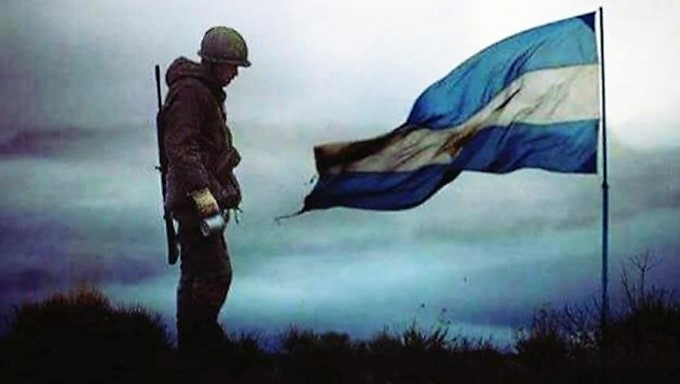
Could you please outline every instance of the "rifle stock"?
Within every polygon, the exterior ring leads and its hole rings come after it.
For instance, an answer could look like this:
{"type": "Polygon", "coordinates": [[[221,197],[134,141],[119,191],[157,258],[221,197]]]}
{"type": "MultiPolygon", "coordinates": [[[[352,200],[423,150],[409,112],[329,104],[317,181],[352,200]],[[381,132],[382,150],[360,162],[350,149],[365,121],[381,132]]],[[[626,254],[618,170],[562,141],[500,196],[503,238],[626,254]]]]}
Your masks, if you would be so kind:
{"type": "MultiPolygon", "coordinates": [[[[160,67],[156,64],[155,69],[156,90],[158,107],[156,119],[156,125],[158,150],[159,166],[156,168],[160,171],[161,181],[162,202],[166,193],[167,158],[165,152],[161,119],[162,105],[161,97],[160,74],[160,67]]],[[[164,207],[164,212],[163,217],[165,224],[166,235],[168,251],[168,264],[173,265],[177,262],[179,255],[179,250],[177,244],[177,235],[175,229],[173,220],[169,212],[164,207]]]]}

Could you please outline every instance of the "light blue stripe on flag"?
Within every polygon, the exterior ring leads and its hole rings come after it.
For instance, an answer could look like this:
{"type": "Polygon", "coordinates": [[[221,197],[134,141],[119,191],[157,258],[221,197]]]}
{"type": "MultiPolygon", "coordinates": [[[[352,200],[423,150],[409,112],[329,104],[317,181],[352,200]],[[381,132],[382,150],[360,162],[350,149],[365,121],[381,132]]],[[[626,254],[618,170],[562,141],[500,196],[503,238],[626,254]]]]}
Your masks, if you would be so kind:
{"type": "Polygon", "coordinates": [[[464,170],[504,173],[521,168],[539,168],[551,171],[589,173],[595,172],[599,109],[597,52],[593,27],[594,13],[541,26],[510,37],[478,53],[427,89],[417,99],[407,120],[402,126],[383,136],[355,142],[326,144],[314,147],[319,179],[315,187],[305,200],[303,211],[338,206],[382,210],[404,209],[420,204],[464,170]]]}
{"type": "Polygon", "coordinates": [[[416,101],[406,123],[437,129],[457,125],[468,119],[486,104],[510,83],[529,71],[585,64],[597,64],[597,50],[593,26],[595,13],[591,13],[580,17],[567,19],[529,30],[510,37],[491,46],[472,57],[456,68],[444,78],[430,86],[416,101]]]}

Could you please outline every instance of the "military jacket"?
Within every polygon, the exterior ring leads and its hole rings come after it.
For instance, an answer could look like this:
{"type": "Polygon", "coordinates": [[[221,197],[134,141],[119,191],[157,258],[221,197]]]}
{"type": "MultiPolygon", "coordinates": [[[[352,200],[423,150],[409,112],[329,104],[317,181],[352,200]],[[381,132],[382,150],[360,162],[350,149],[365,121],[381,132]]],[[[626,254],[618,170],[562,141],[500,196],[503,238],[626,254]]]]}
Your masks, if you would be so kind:
{"type": "Polygon", "coordinates": [[[165,202],[166,208],[173,212],[183,211],[193,208],[189,195],[193,191],[208,187],[222,209],[237,208],[241,200],[240,188],[233,171],[240,161],[240,156],[233,144],[232,136],[228,127],[224,104],[226,96],[222,89],[198,63],[180,57],[171,64],[166,73],[166,82],[169,88],[159,120],[162,129],[165,151],[168,161],[165,202]]]}

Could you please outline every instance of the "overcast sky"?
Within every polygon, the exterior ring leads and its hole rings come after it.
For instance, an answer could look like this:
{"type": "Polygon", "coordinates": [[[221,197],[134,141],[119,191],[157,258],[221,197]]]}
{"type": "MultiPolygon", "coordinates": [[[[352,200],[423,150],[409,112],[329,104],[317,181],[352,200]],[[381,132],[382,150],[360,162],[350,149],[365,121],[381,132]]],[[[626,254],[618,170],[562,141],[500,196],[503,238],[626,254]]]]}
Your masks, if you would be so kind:
{"type": "Polygon", "coordinates": [[[177,269],[165,265],[154,130],[155,96],[153,65],[160,64],[164,70],[177,55],[195,59],[203,31],[216,24],[237,28],[247,40],[253,66],[244,70],[227,90],[230,125],[244,160],[237,172],[245,191],[242,221],[228,230],[236,277],[222,318],[228,325],[272,331],[294,322],[319,329],[336,329],[363,335],[416,318],[431,321],[443,314],[465,333],[503,335],[526,320],[537,306],[583,300],[599,294],[601,201],[598,176],[561,175],[527,169],[502,176],[467,172],[420,207],[406,211],[385,213],[340,209],[314,212],[275,224],[274,217],[298,210],[314,173],[312,146],[323,142],[369,138],[401,125],[418,94],[467,58],[496,41],[529,28],[604,7],[607,108],[608,128],[611,133],[612,273],[616,277],[623,259],[649,249],[663,261],[655,272],[666,284],[677,284],[680,242],[674,235],[680,228],[680,181],[678,175],[680,139],[680,77],[677,73],[680,51],[672,48],[680,30],[680,1],[660,0],[642,6],[639,1],[302,1],[34,1],[3,1],[0,19],[0,186],[0,283],[3,311],[9,304],[86,281],[99,285],[118,300],[141,302],[172,318],[177,269]]]}

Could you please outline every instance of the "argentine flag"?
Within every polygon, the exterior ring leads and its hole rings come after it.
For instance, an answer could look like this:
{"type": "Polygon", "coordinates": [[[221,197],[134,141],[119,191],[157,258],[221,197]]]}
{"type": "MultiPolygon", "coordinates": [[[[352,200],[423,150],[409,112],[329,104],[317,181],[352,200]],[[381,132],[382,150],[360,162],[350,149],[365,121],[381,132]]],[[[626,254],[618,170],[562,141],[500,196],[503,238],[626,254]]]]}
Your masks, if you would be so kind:
{"type": "Polygon", "coordinates": [[[312,192],[306,197],[303,211],[339,206],[377,210],[396,210],[410,208],[423,202],[465,170],[505,173],[521,168],[538,168],[556,172],[595,173],[599,114],[599,71],[594,23],[595,12],[541,26],[507,38],[481,51],[425,90],[417,99],[405,123],[387,134],[368,140],[320,145],[314,148],[318,180],[312,192]]]}

